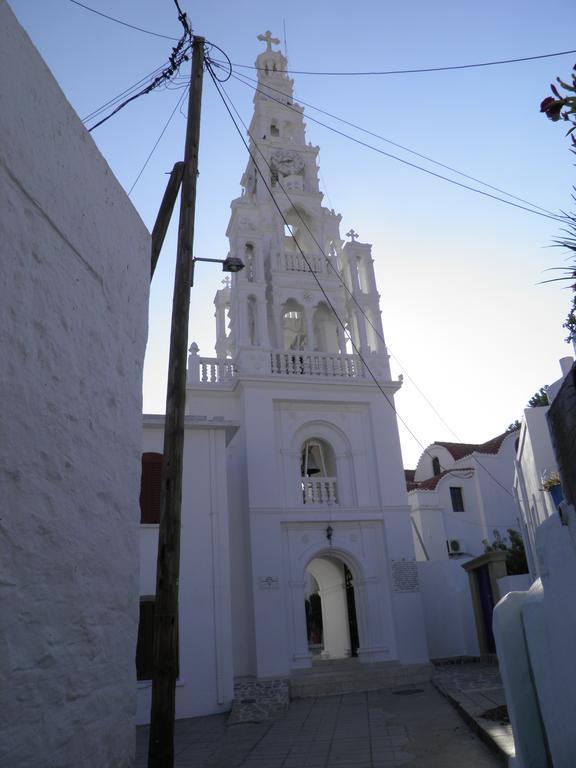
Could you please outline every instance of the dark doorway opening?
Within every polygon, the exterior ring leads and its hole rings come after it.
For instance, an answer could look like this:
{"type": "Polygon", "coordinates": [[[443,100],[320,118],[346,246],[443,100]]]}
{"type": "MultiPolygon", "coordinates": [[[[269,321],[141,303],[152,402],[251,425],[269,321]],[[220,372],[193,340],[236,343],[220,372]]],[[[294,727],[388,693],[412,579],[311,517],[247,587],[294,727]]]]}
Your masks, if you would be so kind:
{"type": "Polygon", "coordinates": [[[352,658],[358,656],[359,641],[354,589],[353,576],[348,568],[344,563],[344,568],[346,595],[348,614],[348,620],[350,637],[351,653],[352,658]]]}
{"type": "Polygon", "coordinates": [[[310,595],[306,602],[306,618],[308,641],[309,650],[313,654],[320,654],[324,647],[323,642],[323,628],[321,598],[319,594],[316,592],[310,595]]]}

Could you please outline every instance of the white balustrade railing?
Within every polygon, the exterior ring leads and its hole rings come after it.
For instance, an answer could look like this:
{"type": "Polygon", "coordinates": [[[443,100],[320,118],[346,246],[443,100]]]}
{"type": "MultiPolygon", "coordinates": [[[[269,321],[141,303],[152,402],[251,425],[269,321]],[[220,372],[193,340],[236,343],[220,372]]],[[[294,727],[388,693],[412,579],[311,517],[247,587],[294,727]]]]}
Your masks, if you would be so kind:
{"type": "Polygon", "coordinates": [[[337,485],[337,478],[327,477],[302,478],[301,484],[303,500],[303,504],[338,504],[337,485]]]}
{"type": "Polygon", "coordinates": [[[365,378],[366,374],[365,368],[358,356],[301,351],[275,351],[271,352],[271,373],[277,375],[304,375],[328,377],[365,378]]]}
{"type": "Polygon", "coordinates": [[[323,273],[324,257],[317,255],[306,255],[306,259],[299,253],[284,253],[284,267],[286,271],[310,272],[323,273]]]}
{"type": "Polygon", "coordinates": [[[211,358],[197,357],[198,367],[198,371],[196,381],[201,383],[216,384],[223,384],[232,381],[236,375],[236,369],[232,360],[225,358],[211,358]]]}
{"type": "MultiPolygon", "coordinates": [[[[274,351],[267,353],[263,351],[264,355],[269,354],[270,366],[267,373],[266,356],[262,361],[262,366],[257,370],[252,371],[248,366],[249,360],[245,360],[242,369],[246,374],[281,376],[302,376],[348,378],[366,378],[366,369],[358,356],[303,351],[274,351]]],[[[238,375],[238,369],[235,361],[229,358],[207,358],[191,353],[188,362],[188,383],[193,384],[223,385],[230,384],[238,375]]]]}

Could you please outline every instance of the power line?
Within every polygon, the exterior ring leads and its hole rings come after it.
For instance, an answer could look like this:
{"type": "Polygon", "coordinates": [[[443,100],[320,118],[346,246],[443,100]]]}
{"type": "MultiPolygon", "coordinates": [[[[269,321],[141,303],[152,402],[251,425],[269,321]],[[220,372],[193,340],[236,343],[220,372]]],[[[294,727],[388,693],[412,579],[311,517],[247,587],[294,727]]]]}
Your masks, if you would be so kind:
{"type": "Polygon", "coordinates": [[[84,9],[100,16],[118,24],[149,35],[165,39],[176,41],[179,39],[177,38],[161,34],[136,26],[113,17],[88,6],[76,0],[68,0],[72,3],[84,9]]]}
{"type": "Polygon", "coordinates": [[[111,107],[120,101],[124,97],[134,92],[145,82],[149,82],[162,72],[166,65],[167,64],[163,64],[120,93],[103,104],[81,119],[85,123],[94,118],[101,113],[107,108],[111,107]]]}
{"type": "MultiPolygon", "coordinates": [[[[293,240],[309,270],[339,324],[354,350],[383,396],[399,420],[427,456],[433,457],[401,416],[375,376],[363,355],[355,343],[303,251],[293,233],[291,233],[293,240]]],[[[222,94],[217,79],[211,70],[210,61],[207,61],[207,68],[228,113],[252,161],[285,225],[289,225],[267,182],[243,136],[222,94]]],[[[318,242],[308,225],[295,207],[288,193],[278,180],[280,188],[306,227],[323,256],[326,262],[336,274],[341,284],[359,308],[364,316],[386,347],[386,343],[381,333],[374,326],[359,303],[346,284],[318,242]]],[[[223,88],[222,89],[248,134],[251,140],[270,171],[270,166],[266,158],[258,146],[230,98],[223,88]]],[[[513,496],[509,489],[505,486],[476,458],[477,464],[487,473],[489,477],[509,495],[513,496]]],[[[462,470],[457,468],[451,469],[442,468],[447,473],[454,473],[462,470]]]]}
{"type": "Polygon", "coordinates": [[[133,190],[143,173],[156,149],[180,105],[181,105],[189,89],[185,88],[179,98],[174,108],[155,143],[152,148],[141,169],[128,192],[128,196],[130,196],[133,190]]]}
{"type": "MultiPolygon", "coordinates": [[[[353,128],[373,137],[381,140],[411,154],[477,183],[507,196],[551,215],[555,215],[552,212],[542,207],[508,192],[500,188],[483,181],[475,177],[460,171],[451,166],[445,164],[396,142],[345,119],[311,104],[294,96],[299,104],[303,105],[353,128]]],[[[233,77],[248,86],[254,88],[251,83],[259,84],[257,80],[246,75],[235,73],[233,77]],[[246,83],[242,78],[251,82],[246,83]]],[[[266,84],[266,95],[269,90],[285,97],[284,93],[278,89],[266,84]]],[[[294,109],[292,106],[279,101],[284,106],[294,109]]]]}
{"type": "MultiPolygon", "coordinates": [[[[393,154],[352,136],[309,115],[308,119],[353,142],[415,169],[423,172],[457,186],[530,213],[561,222],[566,221],[563,217],[548,213],[531,208],[500,197],[491,193],[484,191],[450,178],[393,154]]],[[[245,85],[290,109],[297,112],[292,106],[276,99],[264,91],[248,84],[244,83],[245,85]]],[[[242,82],[237,75],[231,75],[240,82],[242,82]]]]}
{"type": "Polygon", "coordinates": [[[161,73],[153,79],[153,81],[136,93],[131,95],[115,107],[112,112],[98,122],[89,129],[90,132],[104,123],[130,103],[141,96],[149,93],[161,85],[171,80],[179,71],[181,65],[185,62],[189,60],[189,52],[191,47],[190,38],[190,32],[185,27],[185,32],[173,49],[169,59],[169,63],[161,73]]]}
{"type": "MultiPolygon", "coordinates": [[[[576,53],[576,49],[545,54],[517,58],[513,58],[476,63],[438,67],[433,67],[376,71],[317,71],[295,70],[289,69],[284,71],[288,74],[308,75],[331,76],[376,76],[436,72],[469,69],[511,64],[543,59],[562,56],[576,53]]],[[[245,64],[233,63],[233,66],[247,69],[260,70],[264,72],[265,68],[245,64]]]]}

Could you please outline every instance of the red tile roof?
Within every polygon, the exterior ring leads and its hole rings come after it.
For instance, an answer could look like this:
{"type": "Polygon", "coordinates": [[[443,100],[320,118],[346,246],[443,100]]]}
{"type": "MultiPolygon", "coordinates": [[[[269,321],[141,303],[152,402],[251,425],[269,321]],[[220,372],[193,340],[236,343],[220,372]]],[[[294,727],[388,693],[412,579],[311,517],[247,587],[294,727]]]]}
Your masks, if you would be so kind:
{"type": "MultiPolygon", "coordinates": [[[[445,470],[440,473],[425,480],[417,482],[415,481],[407,481],[407,489],[409,492],[414,490],[423,491],[435,490],[440,480],[445,476],[460,472],[470,472],[475,469],[472,467],[462,467],[460,468],[445,470]]],[[[457,474],[454,474],[455,481],[462,477],[457,474]]]]}
{"type": "Polygon", "coordinates": [[[436,475],[429,478],[423,481],[418,482],[412,481],[411,483],[407,483],[407,491],[416,490],[435,490],[438,483],[443,477],[450,473],[448,470],[445,470],[436,475]]]}
{"type": "MultiPolygon", "coordinates": [[[[506,437],[511,433],[508,431],[482,444],[472,444],[438,441],[432,444],[446,448],[454,459],[457,461],[474,453],[479,453],[495,455],[498,453],[506,437]]],[[[440,479],[450,472],[445,470],[439,474],[418,482],[414,481],[415,470],[405,470],[406,485],[408,491],[417,490],[435,490],[440,479]]]]}
{"type": "Polygon", "coordinates": [[[445,442],[436,442],[432,445],[438,445],[447,449],[456,461],[474,452],[494,455],[498,453],[504,440],[511,432],[508,431],[482,444],[472,444],[445,442]]]}

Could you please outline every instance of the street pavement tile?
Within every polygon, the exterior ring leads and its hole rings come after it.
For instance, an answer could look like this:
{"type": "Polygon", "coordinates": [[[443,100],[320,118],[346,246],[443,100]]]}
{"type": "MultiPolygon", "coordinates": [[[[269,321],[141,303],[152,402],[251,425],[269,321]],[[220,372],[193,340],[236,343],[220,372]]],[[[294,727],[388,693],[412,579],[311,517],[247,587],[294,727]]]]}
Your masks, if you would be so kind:
{"type": "MultiPolygon", "coordinates": [[[[490,753],[467,728],[453,709],[429,684],[422,684],[424,692],[416,697],[396,697],[389,691],[384,691],[293,701],[284,717],[272,722],[226,726],[225,716],[219,715],[182,721],[176,723],[175,768],[398,768],[402,766],[418,768],[490,768],[500,765],[499,759],[490,753]]],[[[137,759],[135,768],[147,768],[147,728],[139,728],[137,738],[137,759]]]]}

